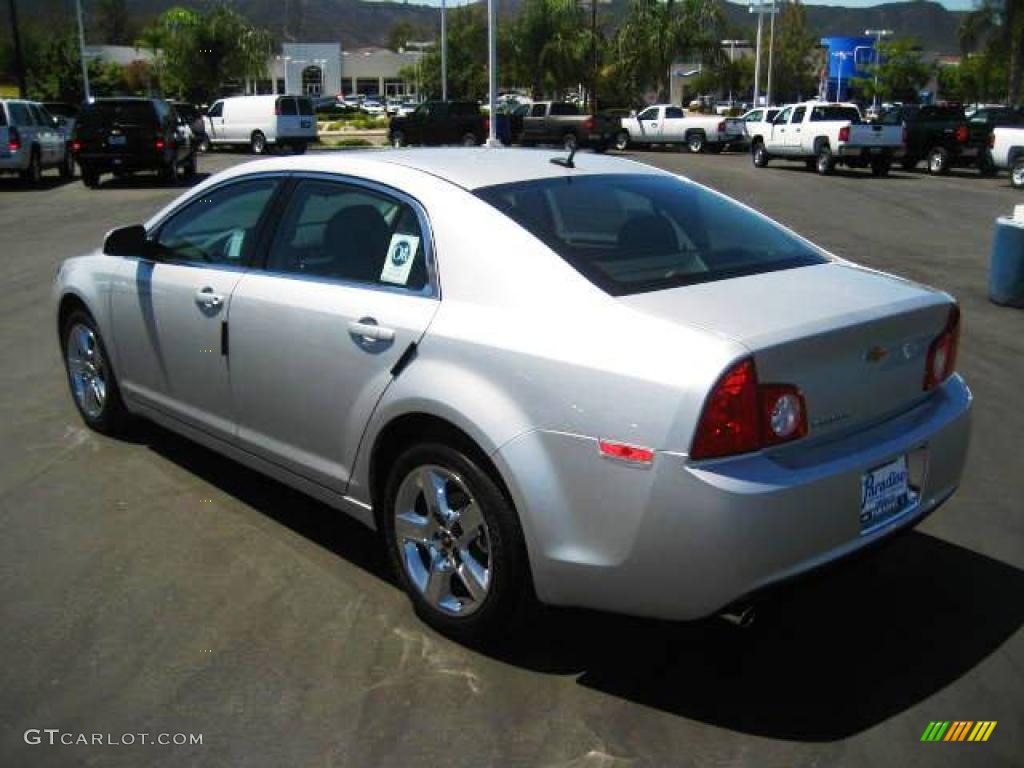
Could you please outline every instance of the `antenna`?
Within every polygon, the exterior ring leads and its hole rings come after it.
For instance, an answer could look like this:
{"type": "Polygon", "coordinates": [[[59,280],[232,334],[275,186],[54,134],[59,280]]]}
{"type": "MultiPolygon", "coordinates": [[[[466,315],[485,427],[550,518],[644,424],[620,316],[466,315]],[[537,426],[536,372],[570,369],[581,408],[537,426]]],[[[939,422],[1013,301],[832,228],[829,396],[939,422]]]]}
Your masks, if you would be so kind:
{"type": "Polygon", "coordinates": [[[565,168],[574,169],[575,167],[573,160],[577,150],[577,146],[575,145],[571,147],[568,158],[559,158],[557,157],[549,159],[551,163],[565,168]]]}

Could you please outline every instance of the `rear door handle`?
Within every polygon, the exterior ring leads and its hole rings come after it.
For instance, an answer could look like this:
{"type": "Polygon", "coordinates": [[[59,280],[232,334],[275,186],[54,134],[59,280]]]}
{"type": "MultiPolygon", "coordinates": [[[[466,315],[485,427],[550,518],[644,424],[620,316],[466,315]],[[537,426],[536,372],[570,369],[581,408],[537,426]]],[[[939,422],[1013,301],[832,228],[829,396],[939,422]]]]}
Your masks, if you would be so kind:
{"type": "Polygon", "coordinates": [[[223,303],[225,297],[221,294],[215,293],[212,287],[207,286],[197,291],[195,295],[195,301],[199,306],[209,308],[219,308],[223,303]]]}
{"type": "Polygon", "coordinates": [[[348,326],[349,331],[352,336],[372,341],[384,341],[389,342],[394,340],[395,336],[395,332],[393,329],[380,326],[371,318],[363,318],[362,320],[350,322],[348,326]]]}

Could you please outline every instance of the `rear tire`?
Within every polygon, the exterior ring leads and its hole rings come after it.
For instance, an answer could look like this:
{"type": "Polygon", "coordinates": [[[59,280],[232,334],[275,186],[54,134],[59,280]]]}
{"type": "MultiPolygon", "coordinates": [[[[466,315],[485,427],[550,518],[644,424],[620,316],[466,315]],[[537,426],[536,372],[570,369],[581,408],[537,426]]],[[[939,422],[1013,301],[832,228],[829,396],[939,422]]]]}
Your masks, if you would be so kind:
{"type": "Polygon", "coordinates": [[[29,185],[34,187],[40,185],[42,178],[42,168],[38,148],[33,147],[31,151],[29,163],[28,167],[20,173],[22,180],[29,185]]]}
{"type": "Polygon", "coordinates": [[[533,602],[525,542],[515,508],[473,450],[432,441],[409,448],[397,458],[389,472],[378,519],[393,568],[420,618],[438,631],[464,643],[479,643],[506,633],[533,602]],[[441,502],[428,509],[426,491],[441,502]],[[464,529],[461,523],[472,515],[473,525],[464,529]]]}
{"type": "Polygon", "coordinates": [[[250,150],[252,154],[257,155],[265,154],[267,150],[267,144],[265,135],[259,131],[254,131],[250,138],[250,150]]]}
{"type": "Polygon", "coordinates": [[[888,176],[891,166],[891,160],[887,158],[879,158],[871,161],[871,172],[876,177],[883,177],[888,176]]]}
{"type": "Polygon", "coordinates": [[[401,131],[396,131],[391,134],[389,141],[392,147],[399,148],[406,146],[406,141],[404,133],[401,131]]]}
{"type": "Polygon", "coordinates": [[[816,155],[815,167],[818,174],[824,176],[830,175],[834,172],[835,166],[835,160],[828,144],[820,146],[816,155]]]}
{"type": "Polygon", "coordinates": [[[65,156],[60,168],[60,176],[64,181],[72,180],[75,175],[75,163],[74,156],[69,148],[65,148],[65,156]]]}
{"type": "Polygon", "coordinates": [[[704,151],[707,143],[705,134],[701,131],[693,131],[686,136],[686,144],[688,151],[692,154],[699,154],[704,151]]]}
{"type": "Polygon", "coordinates": [[[1017,189],[1024,189],[1024,157],[1020,157],[1015,160],[1010,171],[1010,181],[1012,186],[1017,189]]]}
{"type": "Polygon", "coordinates": [[[928,152],[927,163],[929,174],[940,176],[948,174],[950,169],[950,153],[943,147],[934,147],[928,152]]]}
{"type": "Polygon", "coordinates": [[[82,166],[81,171],[83,184],[90,189],[95,189],[99,187],[100,181],[100,173],[88,166],[82,166]]]}

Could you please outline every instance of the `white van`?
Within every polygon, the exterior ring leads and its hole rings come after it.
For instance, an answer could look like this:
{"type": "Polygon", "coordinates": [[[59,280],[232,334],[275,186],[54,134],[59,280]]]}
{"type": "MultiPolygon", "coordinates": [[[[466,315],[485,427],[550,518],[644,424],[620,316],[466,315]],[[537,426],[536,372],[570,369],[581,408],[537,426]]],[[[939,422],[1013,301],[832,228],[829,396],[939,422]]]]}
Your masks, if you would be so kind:
{"type": "Polygon", "coordinates": [[[254,154],[263,154],[270,145],[289,146],[297,153],[304,152],[308,144],[317,140],[317,124],[312,99],[303,96],[264,95],[225,98],[217,101],[209,109],[204,120],[210,146],[247,145],[254,154]]]}

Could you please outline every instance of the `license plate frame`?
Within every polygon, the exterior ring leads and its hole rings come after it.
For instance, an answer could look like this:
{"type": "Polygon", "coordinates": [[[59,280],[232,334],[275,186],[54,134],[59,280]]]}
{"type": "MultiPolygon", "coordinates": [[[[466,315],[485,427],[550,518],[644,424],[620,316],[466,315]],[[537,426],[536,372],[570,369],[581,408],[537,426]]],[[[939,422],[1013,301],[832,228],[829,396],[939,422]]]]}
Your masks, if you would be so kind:
{"type": "Polygon", "coordinates": [[[122,135],[113,135],[108,137],[108,144],[111,146],[125,146],[127,143],[127,137],[122,135]]]}
{"type": "Polygon", "coordinates": [[[917,495],[910,478],[910,465],[907,454],[902,454],[892,460],[868,470],[860,476],[861,498],[859,516],[861,534],[866,534],[901,517],[915,506],[917,495]]]}

